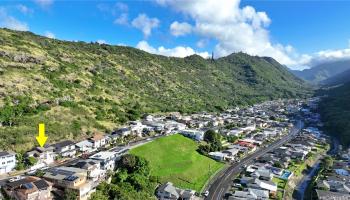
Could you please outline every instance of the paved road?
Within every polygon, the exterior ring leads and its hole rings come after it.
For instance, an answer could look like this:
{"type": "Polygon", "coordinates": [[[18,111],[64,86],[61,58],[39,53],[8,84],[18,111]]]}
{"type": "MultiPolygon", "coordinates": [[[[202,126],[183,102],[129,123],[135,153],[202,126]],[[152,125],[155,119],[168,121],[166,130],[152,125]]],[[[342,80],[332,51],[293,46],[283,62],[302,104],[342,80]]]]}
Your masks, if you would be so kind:
{"type": "Polygon", "coordinates": [[[262,148],[242,159],[239,163],[235,163],[225,170],[225,172],[220,175],[210,186],[209,189],[209,196],[205,199],[208,200],[218,200],[223,199],[224,195],[231,185],[232,181],[233,178],[241,172],[242,172],[244,164],[245,165],[249,165],[253,163],[255,159],[276,148],[287,142],[293,138],[297,133],[299,133],[303,126],[303,123],[299,120],[296,125],[291,130],[288,135],[285,136],[271,144],[267,147],[266,148],[262,148]]]}

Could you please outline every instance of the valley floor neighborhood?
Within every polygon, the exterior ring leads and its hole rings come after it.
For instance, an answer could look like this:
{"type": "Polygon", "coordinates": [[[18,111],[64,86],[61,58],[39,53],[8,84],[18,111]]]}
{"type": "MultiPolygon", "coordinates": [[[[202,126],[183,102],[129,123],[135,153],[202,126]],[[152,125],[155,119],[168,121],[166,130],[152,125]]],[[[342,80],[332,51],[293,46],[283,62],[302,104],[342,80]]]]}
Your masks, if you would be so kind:
{"type": "MultiPolygon", "coordinates": [[[[237,107],[217,114],[213,113],[199,113],[185,116],[178,113],[172,113],[166,116],[148,115],[142,120],[133,122],[108,134],[97,133],[93,136],[80,141],[67,140],[53,144],[48,144],[43,148],[37,147],[25,153],[26,159],[35,159],[36,163],[23,171],[16,171],[16,154],[12,152],[1,152],[1,172],[3,179],[1,183],[4,192],[9,196],[16,199],[30,199],[34,197],[40,199],[52,199],[59,198],[68,190],[76,191],[77,198],[82,200],[89,199],[101,182],[110,181],[110,172],[118,169],[116,162],[124,155],[130,153],[146,158],[150,163],[152,174],[160,178],[160,183],[155,190],[155,195],[160,199],[200,199],[206,196],[205,191],[214,185],[213,181],[224,172],[227,167],[241,165],[241,161],[250,157],[261,151],[267,151],[246,165],[242,165],[230,184],[224,186],[225,190],[221,195],[226,195],[228,199],[285,199],[288,194],[288,182],[302,176],[303,163],[320,156],[327,149],[328,140],[317,127],[321,124],[319,114],[310,111],[317,106],[318,98],[305,101],[297,100],[288,100],[270,101],[241,109],[237,107]],[[207,130],[213,130],[216,134],[221,135],[222,151],[210,152],[206,155],[202,155],[197,151],[199,146],[206,143],[204,139],[207,130]],[[273,148],[266,150],[277,142],[285,142],[273,148]],[[129,137],[134,138],[126,143],[119,143],[129,137]],[[308,128],[302,125],[308,123],[308,128]],[[10,174],[19,174],[14,177],[10,174]]],[[[317,195],[321,199],[336,192],[332,187],[338,188],[343,185],[344,189],[338,191],[340,196],[346,196],[346,181],[340,182],[331,181],[330,177],[325,180],[319,180],[320,188],[328,188],[329,191],[317,189],[317,195]]],[[[336,170],[337,176],[348,176],[347,169],[338,167],[336,170]]]]}

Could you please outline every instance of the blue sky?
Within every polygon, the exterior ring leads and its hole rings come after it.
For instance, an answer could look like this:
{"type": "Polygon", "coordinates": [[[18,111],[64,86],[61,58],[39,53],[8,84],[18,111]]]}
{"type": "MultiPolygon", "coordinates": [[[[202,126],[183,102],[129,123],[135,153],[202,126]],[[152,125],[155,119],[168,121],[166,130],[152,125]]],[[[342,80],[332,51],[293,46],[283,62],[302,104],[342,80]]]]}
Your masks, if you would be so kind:
{"type": "Polygon", "coordinates": [[[233,52],[243,51],[253,55],[270,56],[291,68],[298,69],[309,67],[326,61],[350,58],[350,1],[296,1],[274,0],[249,1],[229,0],[191,0],[171,1],[165,0],[143,1],[87,1],[30,0],[26,1],[0,1],[0,26],[18,30],[28,30],[38,34],[64,40],[97,41],[115,45],[129,45],[153,53],[169,56],[183,57],[196,53],[206,57],[213,51],[216,57],[225,56],[233,52]]]}

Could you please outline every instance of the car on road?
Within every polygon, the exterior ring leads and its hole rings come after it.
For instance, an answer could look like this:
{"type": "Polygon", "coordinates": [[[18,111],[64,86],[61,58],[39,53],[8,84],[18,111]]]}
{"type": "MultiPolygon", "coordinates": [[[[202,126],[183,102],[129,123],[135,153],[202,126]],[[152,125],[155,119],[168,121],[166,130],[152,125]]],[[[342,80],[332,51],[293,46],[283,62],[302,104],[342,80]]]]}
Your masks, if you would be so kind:
{"type": "Polygon", "coordinates": [[[26,175],[33,175],[38,171],[36,170],[33,170],[26,172],[26,175]]]}
{"type": "Polygon", "coordinates": [[[228,192],[229,193],[225,193],[224,198],[224,199],[228,199],[229,197],[233,196],[233,194],[228,192]]]}
{"type": "Polygon", "coordinates": [[[238,188],[240,188],[242,185],[239,183],[233,183],[232,186],[238,188]]]}
{"type": "Polygon", "coordinates": [[[25,178],[20,176],[16,176],[11,178],[10,177],[9,182],[14,182],[22,179],[25,178]]]}
{"type": "Polygon", "coordinates": [[[209,195],[209,191],[205,191],[203,194],[203,196],[208,197],[209,195]]]}
{"type": "Polygon", "coordinates": [[[40,169],[40,170],[44,171],[50,168],[47,166],[40,169]]]}

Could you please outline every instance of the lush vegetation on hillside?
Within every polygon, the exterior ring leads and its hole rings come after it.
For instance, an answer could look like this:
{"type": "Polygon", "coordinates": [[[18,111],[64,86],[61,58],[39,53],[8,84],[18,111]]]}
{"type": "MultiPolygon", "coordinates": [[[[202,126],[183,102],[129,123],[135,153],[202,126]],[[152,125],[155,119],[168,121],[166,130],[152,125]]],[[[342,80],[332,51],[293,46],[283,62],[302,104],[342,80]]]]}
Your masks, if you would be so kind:
{"type": "Polygon", "coordinates": [[[103,131],[110,130],[127,121],[139,118],[143,113],[177,111],[188,113],[205,110],[214,111],[237,105],[245,105],[269,99],[295,97],[305,94],[304,82],[294,76],[284,67],[271,58],[250,56],[242,53],[237,53],[212,61],[195,55],[184,58],[177,58],[154,55],[131,47],[104,45],[93,43],[61,41],[40,36],[27,32],[18,32],[0,28],[0,125],[0,135],[3,139],[0,143],[0,149],[6,149],[27,150],[36,144],[34,136],[37,132],[37,125],[40,121],[45,123],[50,142],[64,138],[77,139],[91,135],[95,131],[103,131]]]}
{"type": "Polygon", "coordinates": [[[160,181],[164,182],[168,181],[172,182],[177,186],[183,188],[187,188],[200,191],[212,174],[221,168],[224,164],[215,161],[205,156],[201,155],[197,152],[198,144],[194,141],[181,135],[177,134],[171,136],[160,138],[152,142],[131,150],[130,153],[144,158],[149,161],[152,175],[159,177],[160,181]]]}
{"type": "Polygon", "coordinates": [[[337,137],[342,144],[346,146],[350,145],[350,83],[343,84],[343,86],[326,90],[327,91],[321,91],[320,94],[325,94],[329,97],[324,98],[320,104],[319,109],[320,107],[320,113],[326,129],[328,133],[337,137]]]}
{"type": "MultiPolygon", "coordinates": [[[[326,85],[337,85],[345,83],[350,82],[349,78],[350,76],[350,69],[348,70],[347,70],[341,73],[331,77],[330,78],[325,80],[321,82],[321,84],[326,85]]],[[[349,66],[350,68],[350,64],[349,62],[349,66]]]]}

